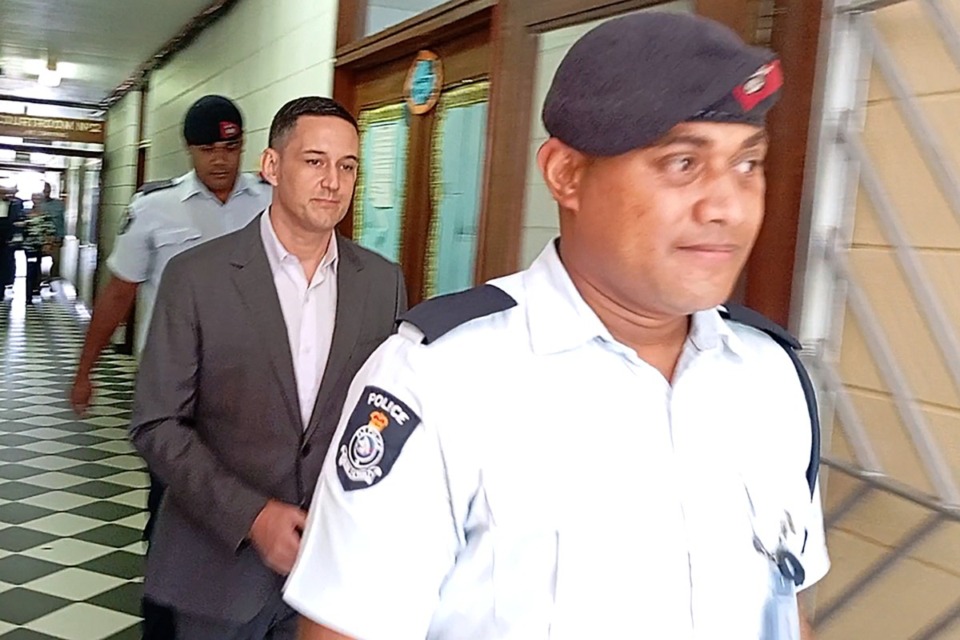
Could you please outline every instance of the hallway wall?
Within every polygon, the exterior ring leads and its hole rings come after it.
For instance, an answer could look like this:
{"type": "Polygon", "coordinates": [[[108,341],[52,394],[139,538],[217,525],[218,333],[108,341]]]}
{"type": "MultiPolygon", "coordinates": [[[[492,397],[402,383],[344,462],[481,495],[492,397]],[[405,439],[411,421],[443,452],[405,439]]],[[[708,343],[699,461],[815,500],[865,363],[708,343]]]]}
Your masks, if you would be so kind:
{"type": "Polygon", "coordinates": [[[190,167],[181,136],[182,119],[190,104],[205,94],[218,93],[237,101],[243,113],[247,138],[243,164],[244,171],[258,170],[260,153],[266,145],[269,126],[275,111],[289,99],[303,95],[331,95],[338,5],[337,0],[241,0],[233,10],[204,32],[186,49],[153,74],[148,94],[146,132],[151,144],[147,158],[147,180],[163,179],[184,173],[190,167]]]}
{"type": "MultiPolygon", "coordinates": [[[[108,112],[104,156],[105,170],[100,223],[99,259],[101,263],[106,260],[114,245],[115,239],[125,217],[125,210],[136,189],[136,172],[138,141],[138,124],[141,96],[141,92],[131,92],[108,112]]],[[[106,277],[101,277],[97,288],[106,282],[106,277]]]]}

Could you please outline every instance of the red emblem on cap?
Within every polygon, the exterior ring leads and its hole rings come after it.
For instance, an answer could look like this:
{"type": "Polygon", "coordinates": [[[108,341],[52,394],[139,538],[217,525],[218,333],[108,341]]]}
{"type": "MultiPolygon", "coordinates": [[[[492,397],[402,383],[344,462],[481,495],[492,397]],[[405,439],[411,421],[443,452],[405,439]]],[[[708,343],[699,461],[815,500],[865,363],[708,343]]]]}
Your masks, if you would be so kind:
{"type": "Polygon", "coordinates": [[[222,121],[220,124],[220,137],[224,140],[229,140],[237,137],[240,132],[240,128],[237,124],[232,122],[222,121]]]}
{"type": "Polygon", "coordinates": [[[762,67],[742,84],[734,89],[733,95],[744,110],[748,112],[778,91],[783,86],[783,78],[781,66],[778,59],[762,67]]]}

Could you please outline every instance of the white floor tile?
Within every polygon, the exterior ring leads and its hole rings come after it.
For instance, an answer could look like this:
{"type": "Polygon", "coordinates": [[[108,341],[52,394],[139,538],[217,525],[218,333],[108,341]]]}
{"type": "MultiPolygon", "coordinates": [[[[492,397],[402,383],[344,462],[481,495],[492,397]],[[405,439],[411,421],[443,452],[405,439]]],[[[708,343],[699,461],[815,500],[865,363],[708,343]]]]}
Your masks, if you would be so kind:
{"type": "Polygon", "coordinates": [[[65,511],[96,502],[97,498],[61,491],[53,491],[22,500],[21,502],[34,506],[41,507],[57,511],[65,511]]]}
{"type": "Polygon", "coordinates": [[[118,495],[107,500],[117,503],[144,509],[146,508],[148,494],[148,490],[137,490],[118,495]]]}
{"type": "Polygon", "coordinates": [[[47,440],[26,445],[20,448],[26,450],[46,454],[57,454],[68,450],[77,449],[76,445],[72,445],[57,441],[47,440]]]}
{"type": "Polygon", "coordinates": [[[127,580],[89,571],[73,567],[27,583],[24,587],[31,590],[75,601],[83,601],[123,584],[127,580]]]}
{"type": "Polygon", "coordinates": [[[84,423],[100,427],[117,427],[129,425],[129,420],[115,417],[113,416],[100,416],[98,417],[88,418],[83,420],[84,423]]]}
{"type": "Polygon", "coordinates": [[[116,524],[140,530],[144,529],[148,519],[148,514],[145,512],[141,512],[115,522],[116,524]]]}
{"type": "Polygon", "coordinates": [[[128,471],[109,477],[109,482],[133,488],[141,489],[149,487],[150,483],[149,475],[142,471],[128,471]]]}
{"type": "Polygon", "coordinates": [[[63,538],[42,546],[22,553],[22,555],[67,566],[76,566],[114,552],[114,548],[71,538],[63,538]]]}
{"type": "Polygon", "coordinates": [[[26,625],[28,629],[69,640],[102,640],[137,623],[138,618],[125,614],[84,603],[76,603],[26,625]]]}
{"type": "Polygon", "coordinates": [[[58,471],[54,471],[23,479],[22,482],[50,489],[63,489],[78,485],[89,481],[89,479],[79,476],[69,474],[58,471]]]}
{"type": "Polygon", "coordinates": [[[50,471],[59,471],[83,464],[86,462],[68,458],[52,455],[35,458],[30,460],[25,460],[19,463],[20,464],[50,471]]]}
{"type": "Polygon", "coordinates": [[[103,451],[120,454],[133,454],[135,451],[132,445],[128,441],[122,440],[115,440],[93,445],[91,448],[103,451]]]}
{"type": "Polygon", "coordinates": [[[21,434],[27,436],[35,438],[47,440],[67,437],[76,433],[74,432],[66,430],[47,427],[43,427],[21,432],[21,434]]]}
{"type": "Polygon", "coordinates": [[[23,527],[58,536],[73,536],[103,525],[102,521],[67,513],[57,513],[32,521],[22,524],[23,527]]]}
{"type": "Polygon", "coordinates": [[[133,470],[144,469],[146,465],[142,459],[134,455],[128,455],[120,455],[102,460],[98,461],[97,464],[114,467],[120,469],[133,470]]]}

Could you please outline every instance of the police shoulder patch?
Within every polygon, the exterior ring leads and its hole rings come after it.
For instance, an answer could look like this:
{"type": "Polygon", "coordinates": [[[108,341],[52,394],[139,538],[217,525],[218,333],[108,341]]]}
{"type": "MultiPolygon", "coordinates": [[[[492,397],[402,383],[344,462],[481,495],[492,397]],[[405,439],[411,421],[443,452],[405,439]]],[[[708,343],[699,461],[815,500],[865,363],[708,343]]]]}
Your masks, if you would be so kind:
{"type": "Polygon", "coordinates": [[[128,206],[125,211],[125,216],[123,221],[118,232],[118,235],[122,235],[126,233],[130,227],[134,220],[134,215],[131,206],[128,206]]]}
{"type": "Polygon", "coordinates": [[[796,338],[780,325],[754,310],[744,306],[735,304],[727,304],[720,310],[721,316],[725,319],[757,329],[765,333],[782,345],[798,351],[802,346],[796,338]]]}
{"type": "Polygon", "coordinates": [[[169,180],[156,181],[144,183],[138,191],[143,195],[147,195],[151,193],[170,188],[176,185],[176,180],[172,179],[167,179],[169,180]]]}
{"type": "Polygon", "coordinates": [[[407,405],[391,394],[375,386],[366,386],[363,391],[356,407],[350,416],[344,432],[338,445],[337,462],[339,479],[344,490],[349,491],[371,487],[385,478],[390,472],[408,439],[420,422],[420,418],[407,405]]]}
{"type": "Polygon", "coordinates": [[[514,307],[518,304],[511,296],[501,289],[492,285],[484,285],[469,290],[437,297],[426,301],[416,306],[400,318],[398,322],[407,322],[417,327],[423,334],[423,344],[430,344],[457,327],[469,321],[497,313],[514,307]]]}

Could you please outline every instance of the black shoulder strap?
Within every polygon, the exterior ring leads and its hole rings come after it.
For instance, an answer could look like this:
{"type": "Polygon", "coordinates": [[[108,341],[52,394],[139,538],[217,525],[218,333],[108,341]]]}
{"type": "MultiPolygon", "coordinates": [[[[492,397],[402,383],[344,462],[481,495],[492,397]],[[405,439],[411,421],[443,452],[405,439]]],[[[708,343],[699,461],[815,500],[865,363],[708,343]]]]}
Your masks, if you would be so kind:
{"type": "Polygon", "coordinates": [[[767,334],[786,350],[797,372],[806,401],[812,431],[810,459],[806,473],[806,477],[812,496],[815,489],[820,463],[820,451],[821,439],[818,406],[815,389],[810,377],[798,354],[802,346],[798,340],[782,327],[756,311],[740,305],[728,304],[720,312],[722,317],[728,320],[756,328],[767,334]]]}
{"type": "Polygon", "coordinates": [[[417,327],[424,335],[423,344],[430,344],[457,327],[472,320],[494,314],[514,307],[517,303],[509,294],[492,285],[483,285],[465,291],[433,298],[418,305],[399,318],[398,323],[407,322],[417,327]]]}
{"type": "Polygon", "coordinates": [[[172,179],[167,179],[169,180],[156,181],[144,183],[141,187],[139,191],[142,195],[147,195],[151,193],[173,187],[177,183],[172,179]]]}

